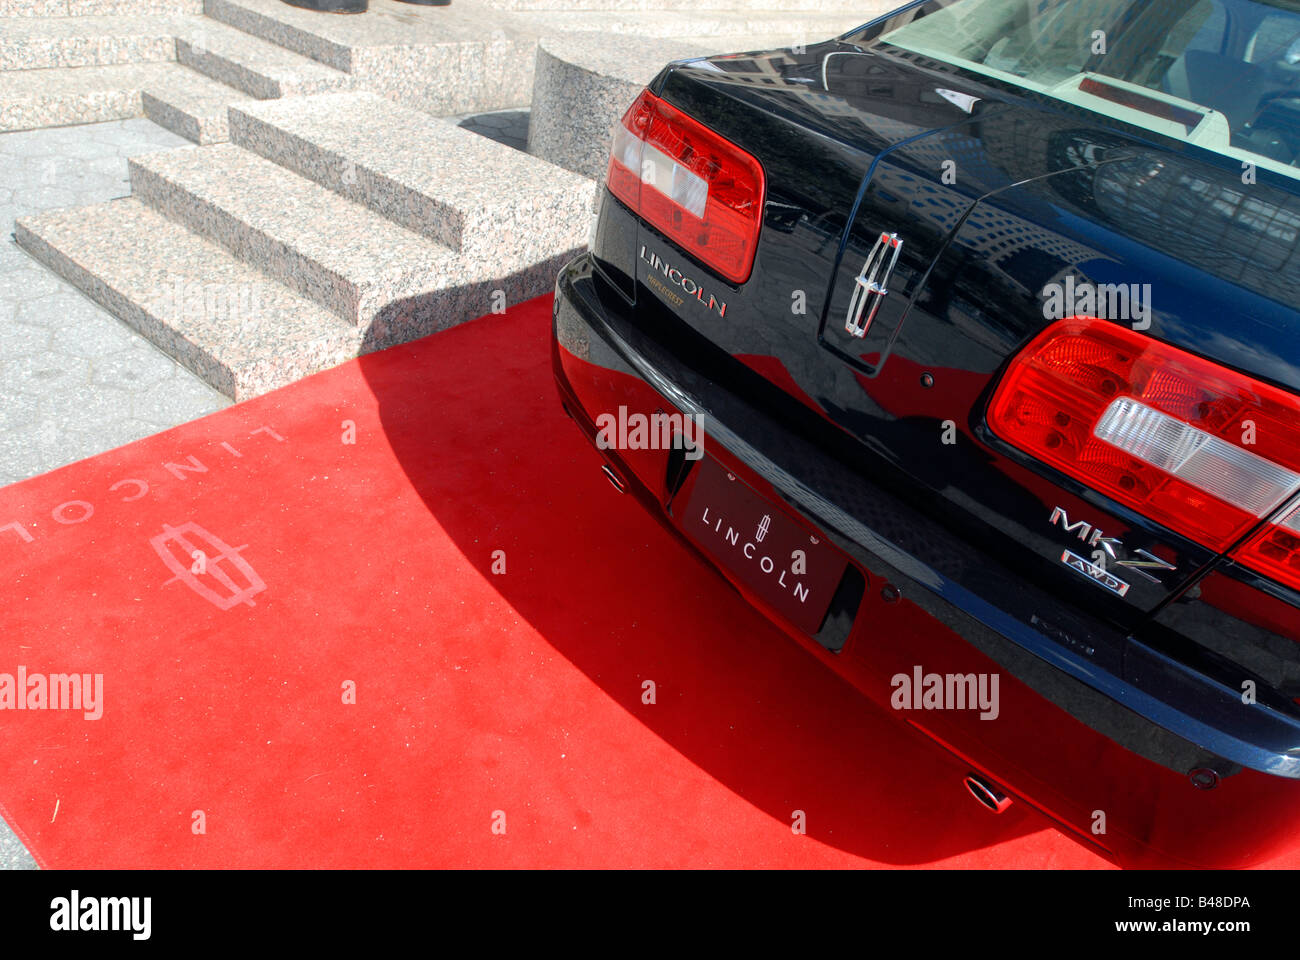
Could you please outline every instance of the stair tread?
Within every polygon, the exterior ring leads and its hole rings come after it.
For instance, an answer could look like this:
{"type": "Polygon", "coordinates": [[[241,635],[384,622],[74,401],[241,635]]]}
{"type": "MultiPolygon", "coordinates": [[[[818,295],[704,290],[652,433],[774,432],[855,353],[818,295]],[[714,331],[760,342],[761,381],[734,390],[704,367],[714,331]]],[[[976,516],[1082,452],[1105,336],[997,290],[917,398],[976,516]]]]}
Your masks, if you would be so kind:
{"type": "Polygon", "coordinates": [[[162,348],[212,383],[226,379],[213,371],[224,367],[237,384],[234,393],[239,399],[285,381],[286,368],[299,376],[335,364],[357,352],[360,334],[328,311],[279,284],[216,245],[192,233],[131,197],[90,206],[54,211],[18,219],[18,243],[31,250],[34,237],[89,276],[71,279],[162,348]],[[239,312],[195,309],[191,293],[176,297],[176,291],[196,283],[204,290],[223,290],[229,298],[256,290],[256,309],[239,312]],[[136,309],[125,311],[110,301],[116,296],[136,309]]]}
{"type": "Polygon", "coordinates": [[[173,36],[201,18],[178,14],[174,15],[101,15],[13,18],[6,21],[2,40],[7,43],[49,38],[156,36],[173,36]]]}
{"type": "Polygon", "coordinates": [[[228,104],[252,99],[241,91],[179,64],[163,64],[164,70],[158,72],[158,76],[146,81],[143,91],[161,100],[198,113],[208,113],[225,110],[228,104]]]}
{"type": "Polygon", "coordinates": [[[233,144],[181,148],[133,156],[131,164],[153,174],[277,242],[284,244],[346,281],[365,289],[380,279],[419,289],[448,278],[456,255],[450,249],[398,225],[375,212],[233,144]]]}
{"type": "Polygon", "coordinates": [[[173,62],[153,62],[52,68],[9,72],[4,75],[0,104],[9,100],[44,95],[72,94],[95,91],[120,90],[138,91],[145,85],[165,77],[169,68],[175,69],[173,62]]]}
{"type": "Polygon", "coordinates": [[[354,92],[318,95],[237,105],[231,109],[231,140],[285,165],[298,164],[300,172],[345,195],[367,193],[359,199],[408,228],[439,240],[463,255],[505,265],[581,244],[585,238],[594,184],[591,180],[413,109],[371,94],[354,92]],[[348,163],[367,173],[368,183],[353,190],[338,182],[337,166],[348,163]],[[290,143],[270,142],[287,136],[290,143]]]}
{"type": "Polygon", "coordinates": [[[175,61],[175,35],[185,30],[194,17],[157,15],[153,16],[82,16],[51,18],[13,18],[3,20],[4,28],[0,33],[0,71],[7,73],[64,67],[74,68],[129,63],[175,61]]]}
{"type": "Polygon", "coordinates": [[[528,185],[544,193],[562,193],[583,178],[516,150],[512,169],[494,169],[493,161],[510,149],[448,122],[367,92],[343,92],[244,105],[241,110],[285,131],[347,156],[434,197],[471,198],[477,203],[509,203],[511,186],[518,184],[521,174],[537,182],[528,185]]]}

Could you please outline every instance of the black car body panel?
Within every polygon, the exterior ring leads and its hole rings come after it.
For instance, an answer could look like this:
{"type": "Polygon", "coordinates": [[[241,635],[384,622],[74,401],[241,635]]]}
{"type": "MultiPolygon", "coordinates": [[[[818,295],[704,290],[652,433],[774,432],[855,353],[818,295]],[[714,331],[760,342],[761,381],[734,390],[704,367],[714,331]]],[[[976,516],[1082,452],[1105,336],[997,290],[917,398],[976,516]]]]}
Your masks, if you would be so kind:
{"type": "MultiPolygon", "coordinates": [[[[751,601],[870,696],[887,701],[894,667],[969,656],[1001,668],[1026,689],[1021,725],[968,723],[939,713],[906,717],[981,770],[1117,856],[1134,860],[1146,848],[1189,863],[1249,862],[1295,832],[1300,748],[1300,596],[1029,457],[993,434],[985,420],[990,394],[1012,358],[1049,324],[1042,293],[1062,279],[1154,290],[1141,328],[1149,336],[1287,390],[1300,392],[1299,203],[1295,180],[1262,167],[1247,192],[1234,159],[877,42],[881,34],[943,5],[922,2],[826,45],[672,64],[650,85],[653,92],[760,159],[767,176],[764,217],[752,274],[745,284],[729,284],[605,192],[592,251],[568,267],[557,283],[555,372],[568,410],[592,435],[595,415],[619,408],[701,415],[707,425],[707,452],[815,537],[824,533],[852,563],[821,631],[801,630],[727,570],[722,571],[751,601]],[[1157,577],[1135,577],[1123,597],[1099,587],[1060,562],[1070,532],[1050,520],[1057,510],[1165,563],[1157,577]],[[887,297],[864,339],[843,330],[857,277],[882,232],[905,239],[887,297]],[[1108,776],[1073,770],[1034,736],[1030,714],[1087,745],[1108,776]],[[725,307],[725,314],[662,283],[668,263],[688,273],[725,307]],[[1087,818],[1098,809],[1110,811],[1115,841],[1098,836],[1087,818]],[[1191,770],[1214,771],[1215,790],[1195,790],[1186,780],[1191,770]],[[893,623],[915,642],[898,650],[881,623],[893,623]]],[[[602,451],[610,466],[681,533],[674,507],[691,494],[693,464],[672,451],[602,451]]]]}

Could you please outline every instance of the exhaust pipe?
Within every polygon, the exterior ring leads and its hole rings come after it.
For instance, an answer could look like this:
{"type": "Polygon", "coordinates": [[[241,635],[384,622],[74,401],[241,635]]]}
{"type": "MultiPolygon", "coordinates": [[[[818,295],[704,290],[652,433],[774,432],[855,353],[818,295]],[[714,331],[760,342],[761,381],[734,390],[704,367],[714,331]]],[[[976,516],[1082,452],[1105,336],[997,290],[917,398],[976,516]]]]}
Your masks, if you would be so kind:
{"type": "Polygon", "coordinates": [[[601,470],[606,478],[618,493],[623,494],[626,488],[626,483],[610,465],[606,464],[601,464],[601,470]]]}
{"type": "Polygon", "coordinates": [[[996,786],[977,774],[971,773],[964,778],[963,783],[969,793],[985,808],[996,814],[1001,814],[1011,807],[1013,801],[996,786]]]}

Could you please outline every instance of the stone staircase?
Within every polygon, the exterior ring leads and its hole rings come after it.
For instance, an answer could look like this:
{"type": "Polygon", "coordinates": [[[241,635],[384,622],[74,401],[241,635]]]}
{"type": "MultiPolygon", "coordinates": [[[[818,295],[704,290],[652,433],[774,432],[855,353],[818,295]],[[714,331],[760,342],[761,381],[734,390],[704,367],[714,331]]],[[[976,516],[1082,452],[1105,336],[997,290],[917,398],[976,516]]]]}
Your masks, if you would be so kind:
{"type": "Polygon", "coordinates": [[[142,115],[197,143],[223,142],[227,137],[227,107],[240,101],[354,88],[354,78],[349,74],[230,27],[202,13],[202,0],[65,0],[0,0],[0,132],[110,120],[142,115]]]}
{"type": "Polygon", "coordinates": [[[130,198],[19,219],[14,235],[19,245],[216,388],[236,400],[254,396],[364,352],[391,346],[546,292],[559,269],[586,242],[610,119],[625,107],[643,73],[676,55],[675,29],[705,40],[693,53],[772,46],[833,35],[863,20],[882,0],[457,0],[448,8],[372,0],[368,14],[322,15],[270,0],[153,0],[0,0],[0,132],[145,115],[197,145],[132,158],[130,198]],[[563,142],[535,156],[476,135],[440,117],[529,106],[563,142]],[[548,106],[540,112],[532,84],[537,63],[549,64],[548,106]],[[605,85],[595,92],[569,82],[571,73],[605,85]],[[579,53],[601,50],[601,63],[588,64],[579,53]]]}
{"type": "Polygon", "coordinates": [[[17,243],[229,397],[243,400],[364,352],[395,345],[549,290],[559,266],[585,242],[594,186],[591,181],[372,93],[356,92],[248,102],[230,108],[230,142],[141,155],[130,161],[131,198],[18,220],[17,243]]]}

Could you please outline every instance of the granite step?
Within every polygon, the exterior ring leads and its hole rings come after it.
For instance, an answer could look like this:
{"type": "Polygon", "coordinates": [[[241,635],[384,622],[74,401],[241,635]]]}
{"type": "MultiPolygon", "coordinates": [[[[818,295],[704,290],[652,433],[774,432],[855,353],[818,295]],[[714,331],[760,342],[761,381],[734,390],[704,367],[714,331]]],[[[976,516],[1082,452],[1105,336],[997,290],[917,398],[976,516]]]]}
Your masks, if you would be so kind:
{"type": "Polygon", "coordinates": [[[128,162],[133,196],[177,223],[215,243],[351,324],[368,323],[392,302],[431,293],[463,278],[466,266],[450,250],[264,158],[230,143],[205,147],[181,148],[136,156],[128,162]]]}
{"type": "Polygon", "coordinates": [[[0,0],[0,18],[33,17],[69,17],[68,0],[0,0]]]}
{"type": "Polygon", "coordinates": [[[206,17],[187,36],[177,37],[177,59],[182,63],[226,85],[240,89],[252,98],[265,99],[351,89],[355,81],[352,75],[206,17]]]}
{"type": "Polygon", "coordinates": [[[470,0],[457,0],[450,5],[437,7],[386,0],[371,0],[366,13],[336,16],[298,8],[277,0],[205,0],[207,17],[357,77],[358,86],[439,116],[523,107],[529,103],[537,39],[546,27],[533,19],[489,8],[470,0]]]}
{"type": "Polygon", "coordinates": [[[238,401],[254,396],[354,357],[363,344],[361,331],[245,264],[219,246],[202,239],[132,197],[86,207],[54,211],[17,220],[15,238],[19,245],[222,393],[238,401]]]}
{"type": "Polygon", "coordinates": [[[202,14],[203,0],[0,0],[0,18],[17,17],[65,17],[72,16],[202,14]]]}
{"type": "Polygon", "coordinates": [[[319,34],[314,23],[298,23],[282,15],[281,11],[233,0],[204,0],[204,14],[211,19],[344,72],[351,71],[352,49],[350,43],[319,34]]]}
{"type": "Polygon", "coordinates": [[[20,17],[6,20],[0,34],[0,71],[15,71],[175,61],[175,36],[186,28],[189,18],[158,16],[78,16],[60,18],[20,17]]]}
{"type": "Polygon", "coordinates": [[[140,116],[142,112],[141,92],[146,86],[162,82],[177,67],[173,62],[7,72],[0,87],[0,132],[99,122],[140,116]]]}
{"type": "Polygon", "coordinates": [[[231,141],[454,251],[474,270],[508,271],[585,245],[595,189],[594,181],[441,120],[368,93],[344,93],[239,104],[230,109],[231,141]]]}
{"type": "Polygon", "coordinates": [[[163,76],[144,85],[141,91],[141,104],[145,117],[198,144],[220,143],[228,140],[227,107],[233,103],[241,103],[250,99],[244,91],[231,87],[179,64],[166,64],[163,76]]]}

